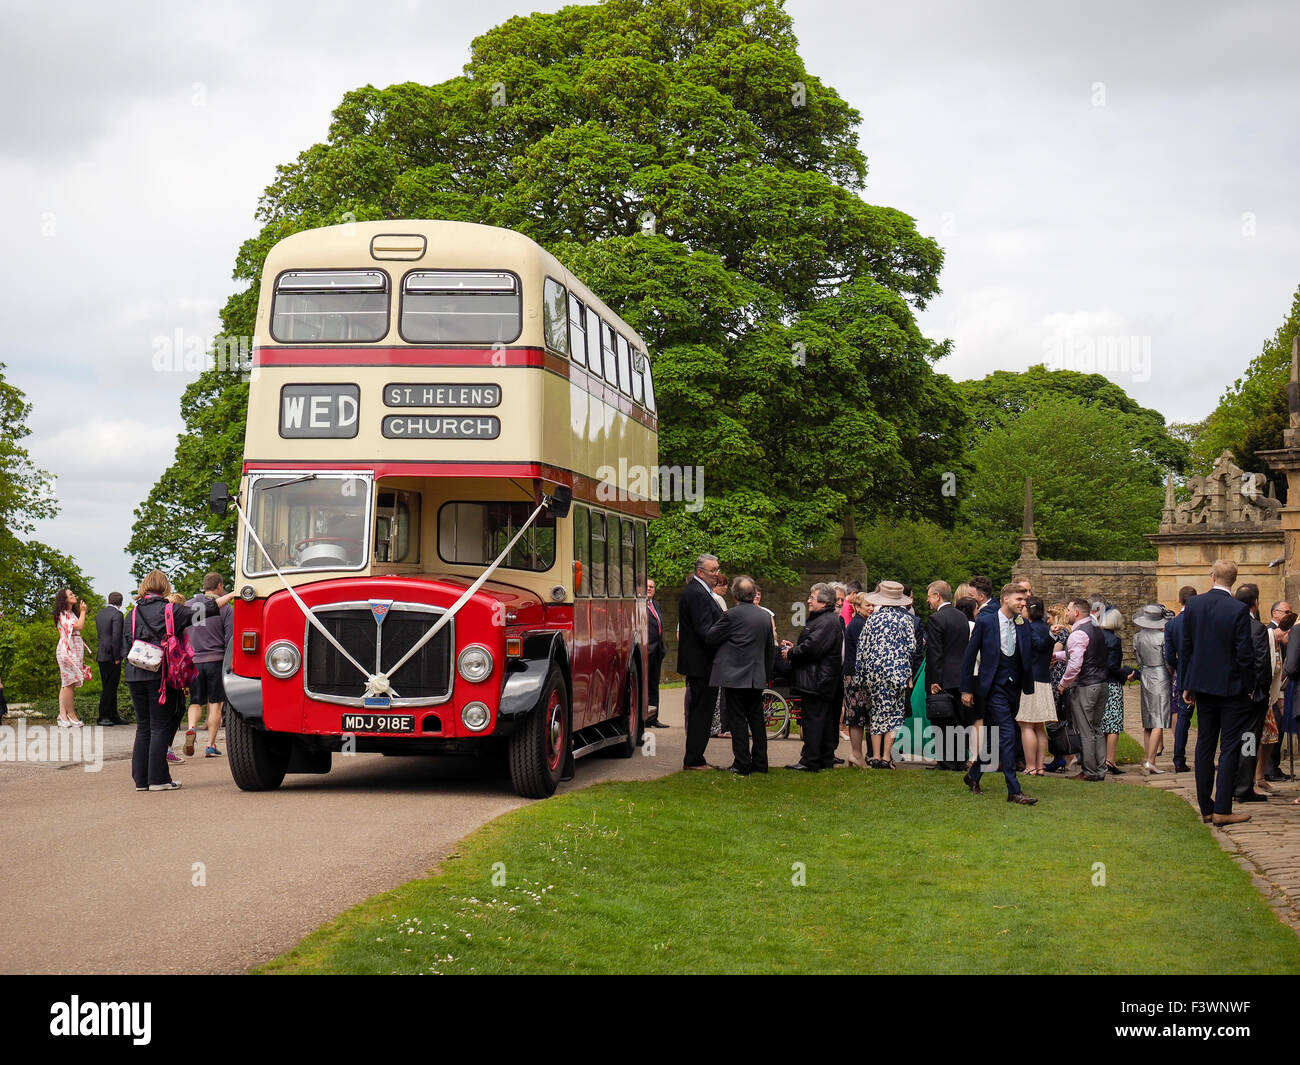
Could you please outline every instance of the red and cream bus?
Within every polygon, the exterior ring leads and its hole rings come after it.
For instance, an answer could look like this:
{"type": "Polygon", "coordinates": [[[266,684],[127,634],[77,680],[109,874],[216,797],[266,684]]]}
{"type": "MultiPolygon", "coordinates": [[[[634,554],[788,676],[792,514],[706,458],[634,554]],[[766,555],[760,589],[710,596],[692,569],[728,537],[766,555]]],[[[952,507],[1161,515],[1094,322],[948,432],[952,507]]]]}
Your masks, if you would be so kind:
{"type": "Polygon", "coordinates": [[[502,755],[520,795],[548,797],[578,757],[607,747],[630,757],[640,742],[646,698],[646,530],[656,515],[657,416],[649,361],[642,339],[551,255],[520,233],[449,221],[389,221],[328,227],[289,236],[268,253],[260,290],[242,479],[237,493],[215,484],[212,507],[239,509],[234,638],[225,669],[228,754],[234,780],[245,791],[276,788],[287,773],[327,773],[334,752],[502,755]]]}

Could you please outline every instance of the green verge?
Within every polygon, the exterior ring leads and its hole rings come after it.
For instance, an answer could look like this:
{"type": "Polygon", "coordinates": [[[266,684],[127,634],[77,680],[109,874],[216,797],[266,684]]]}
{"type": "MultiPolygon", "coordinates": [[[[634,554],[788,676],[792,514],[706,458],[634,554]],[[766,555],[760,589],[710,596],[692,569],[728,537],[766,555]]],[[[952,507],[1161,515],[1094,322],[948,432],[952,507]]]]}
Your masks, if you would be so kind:
{"type": "Polygon", "coordinates": [[[514,811],[470,835],[434,876],[376,897],[345,913],[258,971],[274,973],[894,973],[1227,973],[1300,971],[1300,940],[1283,924],[1184,801],[1158,789],[1045,778],[1024,783],[1042,802],[1032,808],[1007,804],[1001,776],[988,777],[984,796],[971,796],[954,773],[907,770],[802,774],[774,770],[769,776],[681,773],[658,781],[600,784],[514,811]]]}

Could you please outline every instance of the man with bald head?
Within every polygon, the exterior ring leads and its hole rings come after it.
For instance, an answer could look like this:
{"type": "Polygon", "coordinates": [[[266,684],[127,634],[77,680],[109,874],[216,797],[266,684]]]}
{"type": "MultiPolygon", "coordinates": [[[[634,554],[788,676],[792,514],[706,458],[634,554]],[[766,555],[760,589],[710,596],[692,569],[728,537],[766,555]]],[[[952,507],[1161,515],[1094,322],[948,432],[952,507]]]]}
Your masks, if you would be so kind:
{"type": "Polygon", "coordinates": [[[726,726],[732,737],[733,759],[730,772],[737,775],[768,772],[767,739],[762,706],[762,692],[773,672],[775,644],[771,615],[755,603],[756,584],[750,576],[739,576],[732,582],[731,593],[737,605],[724,613],[708,632],[706,642],[716,651],[709,684],[723,689],[726,726]]]}

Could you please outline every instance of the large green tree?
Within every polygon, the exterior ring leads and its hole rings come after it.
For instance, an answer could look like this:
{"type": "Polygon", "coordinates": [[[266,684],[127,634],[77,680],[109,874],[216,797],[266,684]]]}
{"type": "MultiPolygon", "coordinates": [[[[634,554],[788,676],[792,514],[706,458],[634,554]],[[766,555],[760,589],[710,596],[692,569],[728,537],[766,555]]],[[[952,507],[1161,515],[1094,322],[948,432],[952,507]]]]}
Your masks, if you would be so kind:
{"type": "Polygon", "coordinates": [[[1205,474],[1225,449],[1231,451],[1242,469],[1268,474],[1269,469],[1257,452],[1282,447],[1282,432],[1288,426],[1289,412],[1287,396],[1293,344],[1300,331],[1300,290],[1298,286],[1287,316],[1246,370],[1223,394],[1214,410],[1203,423],[1195,427],[1192,449],[1194,472],[1205,474]]]}
{"type": "Polygon", "coordinates": [[[1025,477],[1033,478],[1035,531],[1041,556],[1048,559],[1090,559],[1135,560],[1155,557],[1145,535],[1157,531],[1163,499],[1162,468],[1133,436],[1129,425],[1111,411],[1067,395],[1043,395],[1021,413],[980,435],[971,452],[971,475],[962,493],[962,519],[974,535],[969,562],[973,568],[996,574],[1007,574],[1016,556],[1022,523],[1025,477]]]}
{"type": "MultiPolygon", "coordinates": [[[[947,349],[923,339],[912,316],[936,291],[942,251],[901,212],[862,199],[867,163],[856,142],[857,112],[805,68],[781,0],[611,0],[511,20],[474,40],[464,75],[431,87],[411,83],[350,91],[335,111],[327,139],[280,168],[257,210],[262,229],[238,251],[234,277],[253,286],[270,246],[294,231],[342,221],[418,217],[475,221],[520,230],[552,250],[648,339],[660,400],[662,463],[704,467],[706,503],[698,513],[670,502],[652,533],[652,572],[673,577],[700,548],[712,547],[732,566],[790,579],[790,563],[851,510],[944,515],[951,503],[936,490],[962,420],[958,395],[932,368],[947,349]]],[[[231,519],[214,523],[202,512],[207,480],[236,477],[246,391],[231,375],[213,369],[187,391],[183,407],[187,430],[174,464],[138,511],[130,548],[138,561],[195,573],[234,551],[231,519]]],[[[221,314],[228,336],[252,335],[256,295],[252,287],[233,296],[221,314]]]]}

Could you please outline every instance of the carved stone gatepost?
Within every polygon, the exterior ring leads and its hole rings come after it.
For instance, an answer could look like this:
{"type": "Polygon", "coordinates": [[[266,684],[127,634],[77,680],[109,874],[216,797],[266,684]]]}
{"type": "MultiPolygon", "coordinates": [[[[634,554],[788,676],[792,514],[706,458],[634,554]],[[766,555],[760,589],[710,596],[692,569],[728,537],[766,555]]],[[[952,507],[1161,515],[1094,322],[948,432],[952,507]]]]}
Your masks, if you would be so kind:
{"type": "Polygon", "coordinates": [[[1227,450],[1220,455],[1209,475],[1189,478],[1190,499],[1176,503],[1171,479],[1167,484],[1160,532],[1148,537],[1159,553],[1156,568],[1158,600],[1168,606],[1176,604],[1179,587],[1190,584],[1202,593],[1211,587],[1210,570],[1216,558],[1230,558],[1238,565],[1238,583],[1258,584],[1263,611],[1275,600],[1283,597],[1283,578],[1280,562],[1283,546],[1282,505],[1276,497],[1273,485],[1258,474],[1242,472],[1227,450]]]}

